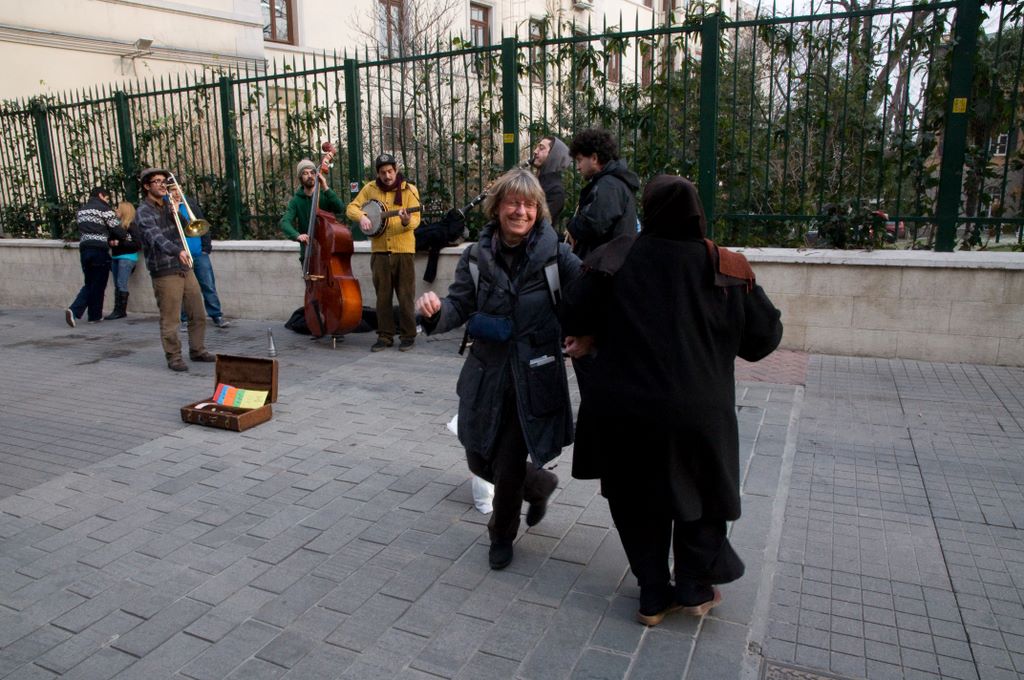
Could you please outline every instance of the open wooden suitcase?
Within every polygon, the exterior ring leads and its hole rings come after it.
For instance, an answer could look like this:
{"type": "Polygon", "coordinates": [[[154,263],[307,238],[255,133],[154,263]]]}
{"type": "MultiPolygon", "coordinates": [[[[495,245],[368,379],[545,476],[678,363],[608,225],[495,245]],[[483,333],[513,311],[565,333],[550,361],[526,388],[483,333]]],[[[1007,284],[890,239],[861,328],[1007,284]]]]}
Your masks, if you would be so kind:
{"type": "Polygon", "coordinates": [[[224,354],[217,354],[214,390],[220,383],[238,388],[268,392],[266,403],[256,408],[246,409],[215,403],[215,396],[183,406],[181,410],[181,417],[184,422],[235,431],[243,431],[272,419],[272,403],[277,401],[278,381],[278,365],[277,360],[224,354]]]}

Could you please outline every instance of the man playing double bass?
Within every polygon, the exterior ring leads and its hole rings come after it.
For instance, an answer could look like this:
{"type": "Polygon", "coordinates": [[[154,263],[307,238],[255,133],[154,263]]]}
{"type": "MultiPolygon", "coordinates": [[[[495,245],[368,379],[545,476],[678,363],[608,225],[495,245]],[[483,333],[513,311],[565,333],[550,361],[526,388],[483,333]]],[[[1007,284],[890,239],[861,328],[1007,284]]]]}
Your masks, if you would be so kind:
{"type": "MultiPolygon", "coordinates": [[[[307,230],[309,222],[313,191],[316,181],[320,181],[319,208],[338,215],[345,207],[337,194],[330,189],[323,174],[318,174],[315,163],[307,159],[303,159],[295,167],[300,186],[290,200],[279,224],[280,229],[289,239],[298,241],[300,245],[299,264],[303,262],[308,235],[307,230]]],[[[329,164],[335,154],[328,152],[325,157],[325,162],[329,164]]]]}
{"type": "Polygon", "coordinates": [[[399,311],[400,352],[413,349],[416,333],[414,304],[415,288],[414,256],[415,252],[414,230],[420,225],[418,190],[398,172],[396,158],[384,152],[375,159],[376,180],[367,183],[347,207],[346,215],[350,221],[357,222],[364,233],[372,233],[373,227],[364,207],[373,200],[382,203],[384,212],[397,212],[395,216],[386,219],[385,229],[371,239],[371,269],[376,297],[378,339],[371,347],[371,351],[378,352],[392,346],[394,341],[395,323],[392,305],[393,295],[397,296],[399,311]]]}

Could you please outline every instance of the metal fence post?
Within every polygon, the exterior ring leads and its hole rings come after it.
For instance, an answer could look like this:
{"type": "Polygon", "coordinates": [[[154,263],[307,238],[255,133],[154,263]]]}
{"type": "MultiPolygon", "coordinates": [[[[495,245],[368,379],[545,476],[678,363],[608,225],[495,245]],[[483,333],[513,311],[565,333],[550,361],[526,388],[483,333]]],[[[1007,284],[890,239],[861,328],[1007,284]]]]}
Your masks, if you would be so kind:
{"type": "Polygon", "coordinates": [[[229,76],[222,76],[219,80],[224,161],[224,178],[228,201],[227,216],[232,239],[242,239],[240,181],[240,177],[237,142],[237,133],[235,123],[235,106],[233,84],[233,79],[229,76]]]}
{"type": "MultiPolygon", "coordinates": [[[[348,174],[350,201],[360,191],[363,172],[363,154],[361,108],[358,63],[356,59],[346,58],[343,63],[345,86],[346,128],[348,151],[348,174]]],[[[366,240],[366,236],[361,229],[352,228],[353,240],[366,240]]]]}
{"type": "Polygon", "coordinates": [[[134,204],[139,202],[137,171],[134,144],[132,135],[131,120],[127,94],[122,91],[116,91],[114,96],[116,120],[121,160],[124,174],[125,199],[134,204]]]}
{"type": "Polygon", "coordinates": [[[518,165],[519,153],[518,124],[519,118],[518,78],[516,58],[517,48],[516,37],[502,38],[501,53],[503,125],[503,163],[506,170],[518,165]]]}
{"type": "Polygon", "coordinates": [[[719,39],[721,28],[721,14],[716,12],[701,21],[701,46],[699,119],[700,133],[699,163],[698,170],[698,190],[705,212],[708,238],[714,238],[715,201],[717,189],[717,126],[719,94],[719,39]]]}
{"type": "Polygon", "coordinates": [[[957,9],[952,54],[948,100],[945,106],[945,121],[942,140],[942,153],[936,211],[937,236],[935,243],[935,251],[951,252],[955,245],[957,221],[962,200],[963,173],[969,118],[968,112],[971,107],[969,99],[974,68],[974,61],[977,51],[977,35],[981,16],[979,0],[961,0],[957,9]]]}
{"type": "Polygon", "coordinates": [[[46,219],[50,224],[51,236],[56,239],[61,237],[62,229],[59,221],[57,208],[59,201],[54,163],[52,151],[52,145],[47,115],[47,107],[45,101],[39,98],[33,98],[30,107],[35,126],[37,145],[46,199],[46,219]]]}

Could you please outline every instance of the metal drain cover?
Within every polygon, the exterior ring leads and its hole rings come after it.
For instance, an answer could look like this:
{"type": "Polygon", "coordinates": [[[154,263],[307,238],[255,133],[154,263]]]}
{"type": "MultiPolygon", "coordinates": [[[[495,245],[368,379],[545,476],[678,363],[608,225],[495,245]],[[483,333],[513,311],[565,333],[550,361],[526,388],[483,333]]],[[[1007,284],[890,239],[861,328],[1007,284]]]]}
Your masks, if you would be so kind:
{"type": "Polygon", "coordinates": [[[847,680],[846,678],[819,670],[804,668],[787,664],[766,660],[761,675],[761,680],[847,680]]]}

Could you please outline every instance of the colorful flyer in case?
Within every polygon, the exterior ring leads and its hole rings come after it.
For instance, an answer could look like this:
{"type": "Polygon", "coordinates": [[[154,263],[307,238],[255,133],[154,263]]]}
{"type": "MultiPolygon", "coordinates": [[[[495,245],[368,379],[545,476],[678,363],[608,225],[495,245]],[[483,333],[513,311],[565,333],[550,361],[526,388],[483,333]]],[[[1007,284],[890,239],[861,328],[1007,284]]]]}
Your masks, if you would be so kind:
{"type": "Polygon", "coordinates": [[[269,391],[264,391],[238,388],[220,383],[217,385],[213,399],[218,404],[226,405],[244,409],[251,409],[263,406],[266,402],[269,391]]]}

